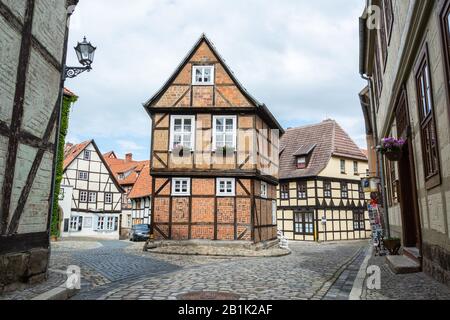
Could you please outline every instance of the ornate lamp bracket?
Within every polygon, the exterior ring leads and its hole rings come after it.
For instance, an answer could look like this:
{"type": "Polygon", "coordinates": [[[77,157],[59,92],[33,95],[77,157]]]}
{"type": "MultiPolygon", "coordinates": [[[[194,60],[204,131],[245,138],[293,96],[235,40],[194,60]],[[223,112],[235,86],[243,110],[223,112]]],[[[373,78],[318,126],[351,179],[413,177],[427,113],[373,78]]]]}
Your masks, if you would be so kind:
{"type": "Polygon", "coordinates": [[[66,65],[64,73],[64,79],[70,78],[74,78],[76,77],[83,72],[92,70],[92,68],[91,66],[81,67],[67,67],[66,65]]]}

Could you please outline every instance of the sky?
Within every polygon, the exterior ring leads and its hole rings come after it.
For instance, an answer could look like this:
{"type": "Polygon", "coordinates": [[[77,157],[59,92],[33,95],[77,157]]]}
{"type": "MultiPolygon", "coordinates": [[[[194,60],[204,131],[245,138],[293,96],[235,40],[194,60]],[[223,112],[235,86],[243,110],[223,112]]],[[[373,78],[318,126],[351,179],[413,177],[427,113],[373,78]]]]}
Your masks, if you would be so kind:
{"type": "Polygon", "coordinates": [[[92,71],[66,81],[66,86],[78,95],[79,99],[72,109],[67,141],[74,143],[94,139],[103,153],[113,150],[120,156],[130,152],[140,161],[150,157],[151,120],[142,106],[168,79],[202,33],[206,34],[246,89],[256,98],[267,105],[274,115],[285,128],[317,123],[329,118],[337,120],[361,148],[366,146],[363,115],[357,94],[365,85],[358,72],[359,55],[358,18],[362,14],[365,0],[277,0],[134,0],[130,1],[112,0],[80,0],[71,20],[67,66],[78,66],[73,47],[86,36],[97,49],[92,71]]]}

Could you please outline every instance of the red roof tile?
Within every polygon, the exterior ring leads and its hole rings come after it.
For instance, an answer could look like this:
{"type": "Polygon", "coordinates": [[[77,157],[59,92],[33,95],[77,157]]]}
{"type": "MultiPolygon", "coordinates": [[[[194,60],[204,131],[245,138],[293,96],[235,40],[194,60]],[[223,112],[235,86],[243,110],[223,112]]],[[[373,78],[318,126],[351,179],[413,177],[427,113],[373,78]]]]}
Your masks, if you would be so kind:
{"type": "Polygon", "coordinates": [[[71,146],[71,147],[65,149],[64,156],[64,160],[63,167],[64,171],[78,156],[87,146],[93,142],[94,141],[90,140],[79,144],[71,146]]]}
{"type": "Polygon", "coordinates": [[[136,181],[136,182],[128,197],[131,199],[142,198],[146,197],[151,196],[152,192],[152,179],[150,173],[150,162],[148,162],[144,167],[136,181]]]}

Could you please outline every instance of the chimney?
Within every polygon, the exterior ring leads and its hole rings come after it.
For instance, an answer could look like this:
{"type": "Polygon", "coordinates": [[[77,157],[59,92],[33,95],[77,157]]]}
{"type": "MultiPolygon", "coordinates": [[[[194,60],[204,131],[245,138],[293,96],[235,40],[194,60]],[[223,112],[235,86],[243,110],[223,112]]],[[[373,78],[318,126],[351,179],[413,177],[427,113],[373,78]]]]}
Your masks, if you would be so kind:
{"type": "Polygon", "coordinates": [[[68,149],[73,147],[73,144],[69,142],[67,144],[66,142],[65,148],[68,149]]]}
{"type": "Polygon", "coordinates": [[[132,162],[133,160],[133,155],[132,153],[128,153],[127,155],[126,153],[126,163],[132,162]]]}

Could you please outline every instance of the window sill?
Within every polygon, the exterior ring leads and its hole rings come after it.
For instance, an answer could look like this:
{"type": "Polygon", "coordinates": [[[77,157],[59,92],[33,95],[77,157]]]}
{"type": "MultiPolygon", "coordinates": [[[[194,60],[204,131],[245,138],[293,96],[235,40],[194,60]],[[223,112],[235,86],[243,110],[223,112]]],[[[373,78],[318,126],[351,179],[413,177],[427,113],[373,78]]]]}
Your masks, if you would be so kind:
{"type": "Polygon", "coordinates": [[[427,179],[425,183],[427,191],[429,191],[441,185],[441,179],[440,174],[437,174],[427,179]]]}

